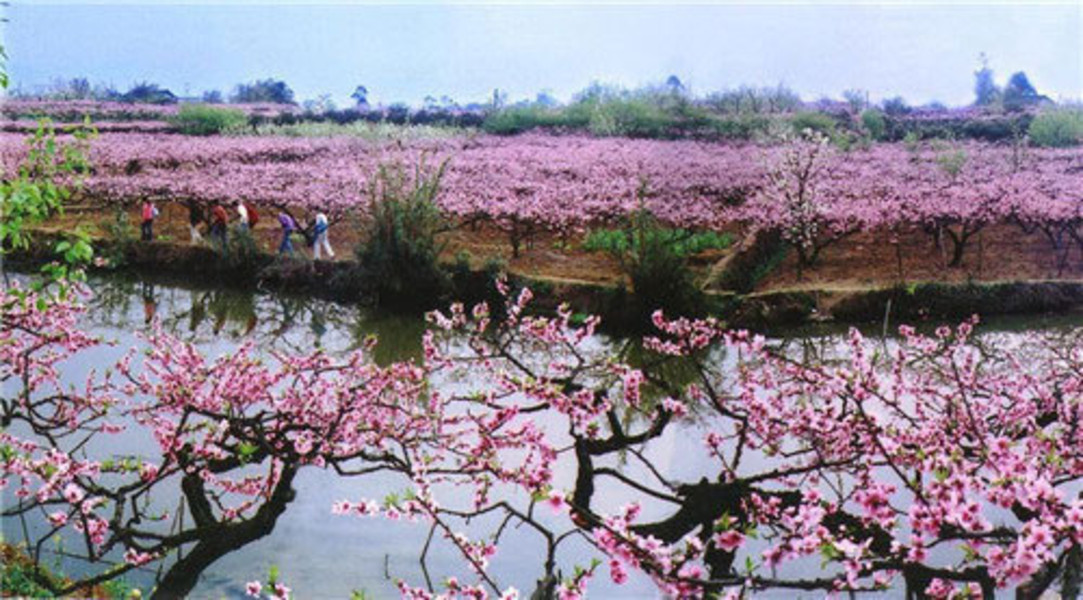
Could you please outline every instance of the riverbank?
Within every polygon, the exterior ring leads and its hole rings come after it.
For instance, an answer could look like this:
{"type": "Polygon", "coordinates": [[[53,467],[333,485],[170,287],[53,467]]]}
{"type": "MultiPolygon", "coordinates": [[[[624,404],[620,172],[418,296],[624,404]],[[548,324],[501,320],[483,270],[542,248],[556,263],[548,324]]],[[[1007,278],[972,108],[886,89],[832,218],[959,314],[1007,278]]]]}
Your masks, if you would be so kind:
{"type": "MultiPolygon", "coordinates": [[[[1022,314],[1063,313],[1083,309],[1083,281],[1064,279],[1035,279],[1031,280],[874,282],[862,284],[851,282],[807,281],[789,287],[763,290],[754,285],[742,292],[715,288],[704,291],[706,311],[725,320],[731,326],[768,332],[814,322],[891,323],[963,319],[975,314],[983,316],[1022,314]]],[[[262,251],[236,261],[204,245],[191,245],[168,241],[118,243],[98,237],[94,242],[99,256],[107,256],[119,266],[96,268],[125,270],[145,276],[171,277],[239,288],[283,291],[348,303],[374,303],[379,301],[366,294],[361,266],[349,258],[316,261],[303,257],[280,257],[262,251]]],[[[532,288],[537,298],[535,306],[548,311],[566,301],[579,313],[601,315],[608,329],[621,332],[642,326],[644,307],[637,307],[620,282],[578,279],[508,270],[513,285],[532,288]]],[[[447,296],[420,303],[436,308],[451,301],[496,301],[492,282],[501,264],[477,265],[469,261],[444,264],[450,284],[447,296]]],[[[52,247],[61,234],[55,229],[41,229],[30,249],[10,257],[18,268],[32,268],[52,259],[52,247]]],[[[745,245],[727,261],[721,261],[723,269],[748,271],[750,266],[740,264],[742,258],[756,252],[745,245]]],[[[789,279],[777,273],[787,268],[785,260],[767,273],[777,281],[789,279]]],[[[761,256],[744,260],[766,260],[761,256]]]]}

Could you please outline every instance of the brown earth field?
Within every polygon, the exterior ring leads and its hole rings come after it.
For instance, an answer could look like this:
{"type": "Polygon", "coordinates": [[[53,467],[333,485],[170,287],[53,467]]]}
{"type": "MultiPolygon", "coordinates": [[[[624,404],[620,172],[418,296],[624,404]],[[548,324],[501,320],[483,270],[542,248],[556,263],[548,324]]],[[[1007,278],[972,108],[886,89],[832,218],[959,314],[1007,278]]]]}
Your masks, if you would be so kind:
{"type": "Polygon", "coordinates": [[[1019,226],[1012,224],[994,224],[986,227],[969,239],[960,266],[949,267],[951,244],[947,238],[939,248],[933,236],[917,227],[900,232],[898,247],[890,241],[891,236],[882,232],[862,232],[843,239],[825,249],[821,254],[814,268],[799,275],[795,253],[789,253],[784,261],[758,284],[757,291],[854,289],[862,289],[914,282],[942,282],[949,283],[1058,280],[1083,281],[1083,253],[1078,245],[1072,243],[1063,272],[1058,272],[1056,256],[1049,240],[1039,232],[1025,233],[1019,226]]]}
{"type": "MultiPolygon", "coordinates": [[[[932,236],[917,227],[901,232],[897,247],[886,233],[862,232],[846,237],[822,251],[815,267],[799,274],[794,252],[788,252],[784,260],[758,283],[754,292],[801,290],[859,290],[916,282],[943,282],[947,283],[1056,280],[1083,281],[1083,252],[1077,245],[1070,249],[1066,268],[1058,274],[1054,252],[1048,240],[1039,233],[1025,233],[1016,224],[990,225],[971,238],[959,267],[947,267],[950,250],[948,242],[940,249],[932,236]]],[[[511,273],[533,279],[569,284],[617,285],[623,280],[618,263],[605,253],[591,253],[580,249],[581,238],[564,241],[552,234],[540,233],[514,257],[507,236],[493,225],[464,226],[440,236],[445,243],[442,258],[450,263],[462,250],[469,253],[472,267],[479,268],[492,258],[502,259],[511,273]]],[[[106,238],[103,224],[116,219],[115,209],[92,204],[73,206],[38,229],[44,232],[69,231],[80,225],[87,226],[94,237],[106,238]]],[[[188,209],[177,202],[160,205],[161,214],[155,223],[156,238],[184,245],[189,244],[188,209]]],[[[362,224],[355,220],[333,224],[329,233],[338,260],[353,259],[353,249],[364,237],[362,224]]],[[[263,209],[254,235],[266,252],[276,251],[281,236],[276,216],[263,209]]],[[[734,250],[709,251],[691,260],[692,269],[703,279],[710,271],[711,266],[734,250]]],[[[128,217],[138,236],[138,215],[136,209],[128,209],[128,217]]],[[[311,250],[295,240],[294,246],[305,256],[311,256],[311,250]]],[[[736,227],[729,228],[731,235],[738,236],[736,227]]]]}

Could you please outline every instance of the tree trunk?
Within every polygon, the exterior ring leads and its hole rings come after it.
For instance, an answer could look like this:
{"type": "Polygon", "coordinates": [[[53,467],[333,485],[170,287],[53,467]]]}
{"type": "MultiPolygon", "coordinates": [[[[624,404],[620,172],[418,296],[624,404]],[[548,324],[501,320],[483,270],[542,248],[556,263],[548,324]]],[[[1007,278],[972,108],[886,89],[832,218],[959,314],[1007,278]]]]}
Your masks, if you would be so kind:
{"type": "MultiPolygon", "coordinates": [[[[290,484],[296,472],[294,468],[286,467],[268,500],[260,507],[254,516],[246,520],[230,524],[222,524],[220,530],[207,535],[195,545],[189,553],[170,567],[151,595],[151,600],[173,600],[187,597],[195,587],[202,572],[221,557],[271,533],[279,517],[296,495],[290,484]]],[[[188,498],[193,516],[198,522],[207,516],[204,514],[197,514],[199,505],[207,506],[205,497],[194,499],[188,498]]],[[[186,494],[190,496],[198,491],[202,495],[202,482],[197,485],[191,484],[184,486],[186,494]]]]}
{"type": "Polygon", "coordinates": [[[558,581],[556,577],[550,575],[537,581],[535,591],[530,595],[530,600],[553,600],[557,597],[556,592],[558,581]]]}
{"type": "Polygon", "coordinates": [[[972,232],[968,232],[964,226],[958,235],[949,228],[945,229],[952,243],[952,252],[951,259],[948,266],[952,268],[960,267],[965,249],[968,240],[972,232]]]}

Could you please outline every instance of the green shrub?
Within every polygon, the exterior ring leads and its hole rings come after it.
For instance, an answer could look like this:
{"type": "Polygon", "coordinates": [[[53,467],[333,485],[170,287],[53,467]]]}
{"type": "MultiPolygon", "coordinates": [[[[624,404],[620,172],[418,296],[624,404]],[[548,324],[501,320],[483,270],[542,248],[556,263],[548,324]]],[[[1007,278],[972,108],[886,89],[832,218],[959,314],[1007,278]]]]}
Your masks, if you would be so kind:
{"type": "Polygon", "coordinates": [[[1028,128],[1028,134],[1033,145],[1044,147],[1065,147],[1080,144],[1083,140],[1083,108],[1075,107],[1044,112],[1035,117],[1028,128]]]}
{"type": "Polygon", "coordinates": [[[138,239],[137,230],[133,224],[126,210],[122,207],[117,207],[113,219],[103,221],[100,226],[111,243],[102,255],[106,265],[112,269],[123,265],[126,259],[126,252],[138,239]]]}
{"type": "Polygon", "coordinates": [[[510,135],[541,128],[553,128],[571,130],[585,130],[596,136],[618,136],[648,138],[667,138],[685,136],[710,136],[719,138],[748,139],[767,133],[773,121],[767,114],[792,108],[787,91],[764,90],[762,99],[759,90],[753,90],[753,110],[726,111],[710,101],[697,102],[680,90],[667,86],[650,86],[632,90],[598,84],[593,84],[578,94],[570,104],[563,106],[546,103],[519,104],[495,111],[485,118],[483,129],[492,134],[510,135]]]}
{"type": "Polygon", "coordinates": [[[369,210],[371,217],[367,238],[356,251],[368,288],[376,297],[378,302],[388,307],[410,310],[430,308],[438,304],[448,285],[447,275],[439,268],[438,259],[442,248],[435,237],[448,226],[436,202],[439,185],[447,164],[445,160],[437,169],[430,172],[421,161],[410,174],[401,164],[382,165],[369,185],[369,210]]]}
{"type": "Polygon", "coordinates": [[[655,138],[664,136],[674,120],[664,112],[662,108],[645,100],[636,98],[619,98],[596,103],[591,114],[588,127],[592,134],[600,136],[621,136],[655,138]]]}
{"type": "Polygon", "coordinates": [[[248,228],[235,227],[230,229],[227,235],[227,250],[221,257],[226,267],[234,269],[243,269],[258,265],[264,258],[257,241],[248,228]]]}
{"type": "Polygon", "coordinates": [[[939,167],[952,178],[956,178],[965,166],[968,159],[966,151],[962,149],[957,148],[955,149],[940,149],[936,155],[935,160],[939,167]]]}
{"type": "Polygon", "coordinates": [[[916,131],[908,131],[902,139],[903,146],[911,153],[917,153],[921,148],[921,135],[916,131]]]}
{"type": "Polygon", "coordinates": [[[483,127],[487,132],[497,134],[515,134],[538,128],[558,128],[574,130],[587,130],[595,136],[619,136],[655,138],[702,131],[711,132],[713,117],[704,107],[696,105],[684,95],[669,89],[647,87],[632,91],[596,84],[578,94],[571,104],[561,107],[539,103],[511,106],[493,113],[486,118],[483,127]]]}
{"type": "Polygon", "coordinates": [[[563,120],[559,111],[535,105],[528,105],[524,106],[514,106],[493,113],[486,117],[482,127],[486,132],[499,135],[508,135],[517,134],[537,128],[550,127],[557,127],[563,125],[563,120]]]}
{"type": "Polygon", "coordinates": [[[779,230],[758,232],[747,247],[739,250],[728,259],[724,270],[718,274],[714,284],[718,289],[731,290],[744,294],[752,292],[763,279],[777,268],[785,258],[788,248],[779,230]]]}
{"type": "Polygon", "coordinates": [[[244,112],[238,109],[224,108],[199,104],[187,104],[180,107],[177,114],[169,119],[170,123],[182,133],[188,135],[211,135],[237,129],[244,126],[247,122],[247,118],[244,112]]]}
{"type": "Polygon", "coordinates": [[[316,122],[307,121],[287,124],[264,123],[249,127],[232,127],[224,132],[231,135],[242,136],[325,137],[352,137],[372,141],[406,141],[424,139],[445,139],[473,134],[476,130],[470,128],[439,125],[397,124],[385,121],[378,122],[358,121],[340,124],[332,121],[316,122]]]}
{"type": "Polygon", "coordinates": [[[836,121],[828,115],[816,112],[803,112],[795,114],[790,121],[794,133],[799,135],[803,134],[805,130],[809,130],[831,136],[835,133],[836,127],[836,121]]]}
{"type": "Polygon", "coordinates": [[[884,116],[882,112],[876,109],[869,109],[861,113],[861,120],[863,127],[867,130],[869,135],[872,139],[880,141],[886,139],[887,129],[887,124],[884,116]]]}
{"type": "MultiPolygon", "coordinates": [[[[35,566],[33,559],[27,553],[24,546],[16,546],[0,541],[0,587],[3,597],[32,598],[56,598],[57,594],[48,588],[60,589],[70,582],[61,571],[59,558],[52,566],[39,563],[35,566]]],[[[120,577],[103,582],[94,588],[94,597],[106,600],[124,600],[140,596],[132,596],[136,589],[127,579],[120,577]]]]}
{"type": "Polygon", "coordinates": [[[600,101],[596,100],[581,100],[561,109],[561,122],[566,127],[574,129],[587,129],[590,125],[593,114],[600,101]]]}
{"type": "Polygon", "coordinates": [[[702,297],[695,285],[687,263],[690,256],[707,249],[725,248],[732,242],[728,236],[712,232],[696,232],[665,227],[644,207],[630,214],[619,229],[596,230],[587,235],[583,248],[589,251],[605,251],[616,259],[630,282],[640,316],[645,317],[659,307],[673,312],[691,314],[698,312],[702,304],[702,297]]]}
{"type": "Polygon", "coordinates": [[[708,127],[714,134],[722,138],[748,140],[768,133],[771,127],[772,120],[768,117],[755,114],[743,114],[733,117],[711,118],[708,127]]]}
{"type": "MultiPolygon", "coordinates": [[[[34,572],[32,566],[24,564],[5,564],[0,566],[0,584],[6,596],[22,598],[54,598],[56,595],[40,584],[34,572]]],[[[62,586],[62,582],[58,582],[57,587],[62,586]]],[[[48,577],[48,574],[42,576],[48,577]]]]}
{"type": "Polygon", "coordinates": [[[1010,141],[1019,135],[1021,131],[1028,129],[1030,117],[1025,112],[1016,116],[1006,115],[997,118],[975,119],[965,120],[961,127],[949,129],[950,134],[940,137],[949,138],[964,138],[982,140],[991,142],[1010,141]]]}

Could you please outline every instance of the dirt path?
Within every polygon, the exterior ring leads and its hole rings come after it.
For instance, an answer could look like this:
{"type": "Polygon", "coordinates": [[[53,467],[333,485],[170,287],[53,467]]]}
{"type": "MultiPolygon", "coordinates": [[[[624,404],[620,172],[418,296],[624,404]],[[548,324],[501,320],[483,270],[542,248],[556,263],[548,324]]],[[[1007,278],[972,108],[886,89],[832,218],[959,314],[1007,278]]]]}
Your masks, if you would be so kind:
{"type": "MultiPolygon", "coordinates": [[[[898,246],[885,234],[859,233],[842,240],[824,250],[817,265],[799,276],[794,252],[757,285],[756,292],[788,290],[859,290],[915,282],[937,282],[1061,280],[1083,281],[1083,251],[1076,246],[1070,249],[1068,267],[1058,274],[1054,253],[1047,239],[1039,233],[1026,234],[1015,225],[991,225],[972,238],[959,267],[947,267],[950,248],[937,249],[932,237],[917,227],[901,233],[898,246]]],[[[480,268],[493,259],[502,261],[510,273],[557,283],[573,282],[594,285],[618,285],[623,279],[617,262],[604,253],[587,253],[580,248],[581,239],[564,244],[556,235],[540,233],[514,258],[506,235],[490,224],[458,229],[442,235],[444,261],[452,263],[461,252],[468,252],[472,267],[480,268]]],[[[107,237],[106,223],[116,220],[115,209],[93,205],[70,207],[64,215],[52,219],[42,229],[47,231],[68,230],[80,225],[88,227],[93,235],[107,237]]],[[[187,208],[177,202],[159,206],[162,212],[154,227],[159,239],[182,244],[190,243],[187,208]]],[[[335,224],[330,230],[330,240],[336,251],[336,260],[351,259],[363,235],[363,227],[356,221],[335,224]]],[[[276,216],[263,211],[254,233],[260,246],[271,253],[277,249],[281,236],[276,216]]],[[[693,270],[704,276],[725,251],[712,251],[691,260],[693,270]]],[[[138,237],[138,212],[130,208],[127,213],[134,232],[138,237]]],[[[295,246],[304,256],[311,256],[311,250],[296,242],[295,246]]]]}
{"type": "MultiPolygon", "coordinates": [[[[510,273],[557,282],[578,282],[596,285],[616,285],[622,281],[618,263],[606,254],[585,252],[578,247],[578,240],[565,247],[555,235],[541,233],[521,249],[520,256],[513,258],[511,246],[504,234],[493,226],[482,225],[475,228],[462,228],[441,235],[439,241],[445,244],[441,256],[444,261],[453,262],[462,251],[468,252],[473,268],[480,268],[493,259],[503,261],[510,273]]],[[[90,205],[68,207],[64,215],[55,217],[39,229],[48,232],[70,230],[84,225],[96,239],[109,237],[107,224],[115,221],[118,215],[114,209],[90,205]]],[[[157,240],[185,244],[190,244],[187,208],[179,203],[158,204],[161,213],[154,225],[157,240]]],[[[363,237],[362,227],[357,221],[334,224],[329,231],[330,242],[336,253],[335,260],[354,259],[354,249],[363,237]]],[[[253,233],[258,243],[267,252],[275,252],[282,238],[276,215],[263,210],[253,233]]],[[[126,212],[135,236],[139,236],[139,212],[129,208],[126,212]]],[[[303,255],[311,257],[312,251],[295,238],[293,247],[303,255]]]]}

